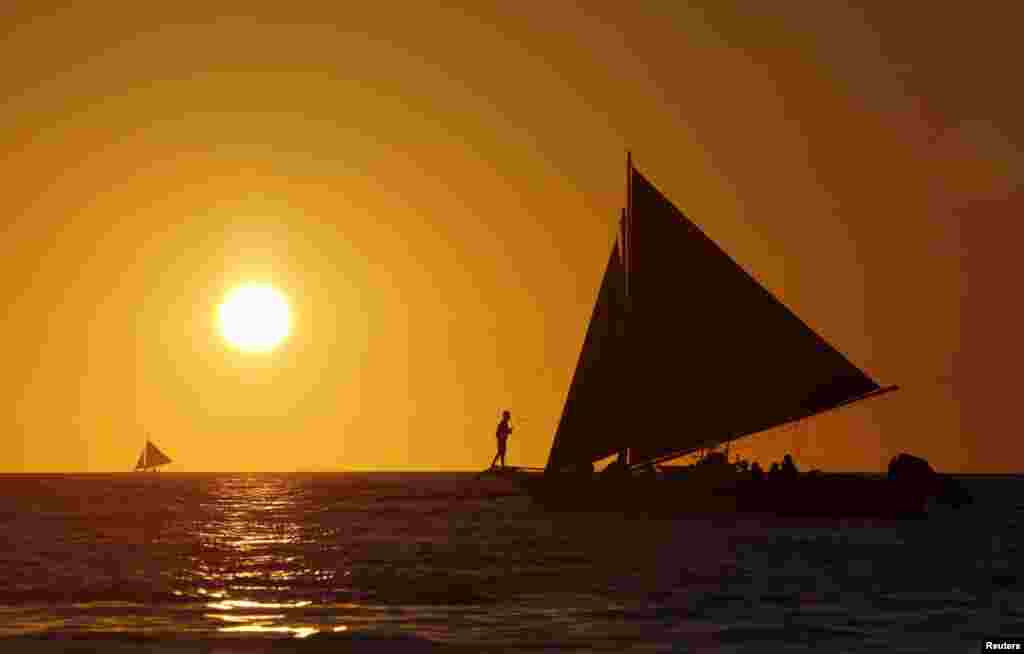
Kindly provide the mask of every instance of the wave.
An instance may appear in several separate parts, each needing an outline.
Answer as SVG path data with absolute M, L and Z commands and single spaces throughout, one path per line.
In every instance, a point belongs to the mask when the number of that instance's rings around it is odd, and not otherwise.
M 267 636 L 222 636 L 188 639 L 172 634 L 156 635 L 144 632 L 96 633 L 83 632 L 47 632 L 28 636 L 0 638 L 0 650 L 30 654 L 51 654 L 64 653 L 83 654 L 99 651 L 117 654 L 124 652 L 150 652 L 156 654 L 182 654 L 186 652 L 221 652 L 225 654 L 259 654 L 272 652 L 319 653 L 344 654 L 348 652 L 363 654 L 436 654 L 477 651 L 469 648 L 448 644 L 405 633 L 378 633 L 368 632 L 316 633 L 304 638 L 277 635 Z

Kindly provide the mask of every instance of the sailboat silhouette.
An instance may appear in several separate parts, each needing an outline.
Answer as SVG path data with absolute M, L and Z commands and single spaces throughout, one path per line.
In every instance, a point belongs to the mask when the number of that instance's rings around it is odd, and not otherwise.
M 159 466 L 168 464 L 173 461 L 165 454 L 147 437 L 145 444 L 135 467 L 135 471 L 157 470 Z
M 881 386 L 814 331 L 732 259 L 635 168 L 627 154 L 627 204 L 606 269 L 543 475 L 516 470 L 505 473 L 522 481 L 535 500 L 549 507 L 644 510 L 740 510 L 820 514 L 915 514 L 924 509 L 925 488 L 894 480 L 831 475 L 757 483 L 715 448 L 897 389 Z M 661 464 L 695 452 L 707 454 L 699 464 L 683 468 Z M 595 478 L 593 463 L 618 454 L 617 465 Z

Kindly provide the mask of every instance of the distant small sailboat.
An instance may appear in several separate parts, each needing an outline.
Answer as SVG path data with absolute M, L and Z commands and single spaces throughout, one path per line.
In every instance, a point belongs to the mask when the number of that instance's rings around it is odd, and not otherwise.
M 155 470 L 160 466 L 168 464 L 173 461 L 159 449 L 147 438 L 146 442 L 135 467 L 136 471 Z

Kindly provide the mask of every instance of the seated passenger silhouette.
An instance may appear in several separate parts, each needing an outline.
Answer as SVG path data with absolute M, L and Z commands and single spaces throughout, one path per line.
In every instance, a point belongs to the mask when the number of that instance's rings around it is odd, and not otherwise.
M 759 463 L 755 461 L 752 464 L 750 470 L 751 474 L 751 478 L 756 481 L 764 480 L 764 472 Z
M 798 471 L 794 463 L 790 454 L 786 454 L 784 457 L 781 468 L 781 477 L 788 479 L 796 479 L 798 476 Z

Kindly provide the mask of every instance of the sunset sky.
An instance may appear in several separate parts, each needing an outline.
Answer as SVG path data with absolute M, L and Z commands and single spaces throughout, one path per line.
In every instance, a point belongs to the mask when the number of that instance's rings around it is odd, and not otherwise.
M 873 471 L 903 449 L 925 457 L 941 470 L 1020 470 L 1024 446 L 1015 436 L 1021 321 L 1012 268 L 1021 255 L 1010 223 L 1020 220 L 1024 102 L 1016 68 L 1019 23 L 1006 10 L 879 2 L 867 11 L 832 2 L 477 3 L 464 9 L 436 3 L 173 2 L 160 3 L 12 1 L 0 8 L 2 221 L 5 247 L 2 391 L 10 399 L 0 417 L 0 471 L 122 471 L 131 468 L 148 433 L 182 471 L 338 469 L 481 469 L 491 460 L 501 408 L 513 412 L 510 464 L 544 465 L 625 198 L 625 150 L 631 149 L 636 166 L 709 235 L 808 324 L 881 383 L 904 389 L 820 418 L 798 431 L 764 435 L 743 451 L 768 458 L 794 446 L 804 467 Z M 288 298 L 293 318 L 290 337 L 269 353 L 230 349 L 217 329 L 217 307 L 230 289 L 244 283 L 272 284 Z M 675 424 L 685 425 L 685 383 L 684 372 Z M 688 279 L 681 267 L 677 302 L 685 302 Z

